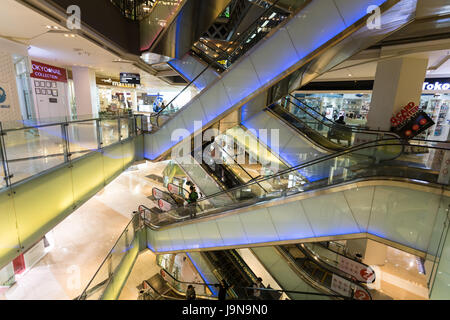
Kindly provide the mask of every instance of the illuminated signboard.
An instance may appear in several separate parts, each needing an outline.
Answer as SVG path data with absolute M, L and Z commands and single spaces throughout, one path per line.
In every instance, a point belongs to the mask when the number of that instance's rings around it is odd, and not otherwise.
M 120 82 L 126 84 L 131 84 L 140 85 L 141 83 L 140 78 L 140 74 L 128 73 L 120 73 Z
M 32 65 L 32 72 L 30 75 L 30 77 L 39 79 L 55 81 L 62 82 L 67 82 L 67 77 L 65 68 L 61 68 L 34 61 L 31 61 Z

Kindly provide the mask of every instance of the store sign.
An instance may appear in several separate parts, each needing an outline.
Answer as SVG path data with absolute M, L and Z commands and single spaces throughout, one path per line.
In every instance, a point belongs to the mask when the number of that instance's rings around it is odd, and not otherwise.
M 0 108 L 10 108 L 10 106 L 7 102 L 8 94 L 10 93 L 7 93 L 8 91 L 4 85 L 2 84 L 0 84 Z
M 32 73 L 29 75 L 33 78 L 63 82 L 67 82 L 67 78 L 66 71 L 65 69 L 45 64 L 33 61 L 31 61 L 32 65 Z
M 423 91 L 446 91 L 450 90 L 450 82 L 442 82 L 437 81 L 433 82 L 424 82 L 423 87 Z M 431 81 L 433 80 L 428 80 Z
M 338 269 L 343 271 L 348 274 L 354 277 L 358 281 L 366 283 L 373 283 L 375 280 L 375 274 L 374 270 L 370 267 L 357 261 L 348 258 L 338 254 Z

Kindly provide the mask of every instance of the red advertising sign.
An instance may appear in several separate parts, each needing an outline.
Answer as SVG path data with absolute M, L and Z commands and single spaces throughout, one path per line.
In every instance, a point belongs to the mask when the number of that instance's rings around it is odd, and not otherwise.
M 158 202 L 158 205 L 161 210 L 166 212 L 171 210 L 172 209 L 172 205 L 168 202 L 164 200 L 160 199 Z
M 31 61 L 32 65 L 32 72 L 30 76 L 33 78 L 41 79 L 45 80 L 63 82 L 67 82 L 67 76 L 65 68 L 61 68 L 34 61 Z
M 409 119 L 419 111 L 419 107 L 415 105 L 415 103 L 414 102 L 410 102 L 410 103 L 401 109 L 401 111 L 391 118 L 391 125 L 394 127 L 398 127 Z
M 338 269 L 343 271 L 352 276 L 359 282 L 372 283 L 375 281 L 375 272 L 371 267 L 343 256 L 338 254 Z
M 158 199 L 163 199 L 164 197 L 164 192 L 160 190 L 157 188 L 153 188 L 152 190 L 152 194 L 155 199 L 160 200 Z

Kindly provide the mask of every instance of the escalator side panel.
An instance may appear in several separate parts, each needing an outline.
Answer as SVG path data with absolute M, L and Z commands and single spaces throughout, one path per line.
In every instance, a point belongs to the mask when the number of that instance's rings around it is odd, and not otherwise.
M 199 60 L 194 57 L 188 53 L 180 59 L 174 59 L 169 62 L 168 63 L 189 82 L 190 82 L 200 74 L 207 66 Z M 212 68 L 208 68 L 199 78 L 194 81 L 195 86 L 201 91 L 208 86 L 217 79 L 219 75 Z
M 356 237 L 366 237 L 368 233 L 403 250 L 407 247 L 420 252 L 427 252 L 435 226 L 436 218 L 441 200 L 440 194 L 415 189 L 408 183 L 383 181 L 375 182 L 373 186 L 352 184 L 344 188 L 331 188 L 328 194 L 305 193 L 291 198 L 283 198 L 282 203 L 273 202 L 268 206 L 253 208 L 249 207 L 230 215 L 218 215 L 213 219 L 193 221 L 193 224 L 182 226 L 173 225 L 161 231 L 148 231 L 149 245 L 159 252 L 169 250 L 186 250 L 186 243 L 196 244 L 197 248 L 211 248 L 235 247 L 239 245 L 266 244 L 282 244 L 282 241 L 307 239 L 311 241 L 318 237 L 326 237 L 333 238 L 337 236 Z M 202 242 L 189 236 L 183 238 L 183 229 L 194 224 Z M 449 198 L 443 195 L 443 199 Z

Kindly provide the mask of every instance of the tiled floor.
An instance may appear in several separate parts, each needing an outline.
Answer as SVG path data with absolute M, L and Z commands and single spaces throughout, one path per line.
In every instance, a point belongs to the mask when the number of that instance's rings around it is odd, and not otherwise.
M 144 176 L 151 174 L 160 174 L 166 163 L 145 163 L 138 166 L 139 170 L 133 171 L 132 169 L 122 174 L 52 230 L 48 236 L 51 245 L 49 253 L 31 269 L 19 278 L 16 283 L 9 289 L 0 293 L 0 299 L 74 299 L 81 293 L 100 265 L 131 218 L 132 212 L 136 210 L 140 203 L 150 207 L 154 206 L 153 202 L 147 198 L 151 193 L 151 188 L 157 184 Z M 149 263 L 150 268 L 153 263 Z

